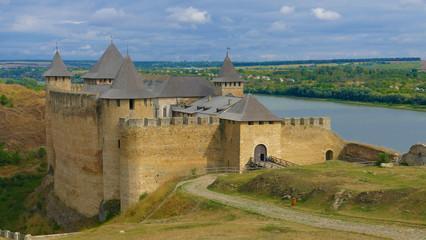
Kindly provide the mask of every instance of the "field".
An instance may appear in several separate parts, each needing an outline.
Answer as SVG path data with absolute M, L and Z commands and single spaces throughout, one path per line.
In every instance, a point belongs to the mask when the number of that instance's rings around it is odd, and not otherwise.
M 44 119 L 45 109 L 45 92 L 31 90 L 19 85 L 14 85 L 0 84 L 0 95 L 4 95 L 13 102 L 13 108 L 6 107 L 0 105 L 0 117 L 1 121 L 0 128 L 0 143 L 1 140 L 5 141 L 7 146 L 11 148 L 28 149 L 30 148 L 37 149 L 45 145 L 45 123 Z

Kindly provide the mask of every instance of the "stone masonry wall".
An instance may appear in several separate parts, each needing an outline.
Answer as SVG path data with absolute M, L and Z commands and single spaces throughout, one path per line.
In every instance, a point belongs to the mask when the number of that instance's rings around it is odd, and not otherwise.
M 241 130 L 239 160 L 239 165 L 241 173 L 245 166 L 249 161 L 251 157 L 254 157 L 254 153 L 256 146 L 263 144 L 267 150 L 267 156 L 281 157 L 281 122 L 253 122 L 253 125 L 250 125 L 246 122 L 241 122 L 240 124 Z
M 136 202 L 141 194 L 153 191 L 166 181 L 178 176 L 187 175 L 191 174 L 191 169 L 201 169 L 207 167 L 223 166 L 223 150 L 219 122 L 217 118 L 201 117 L 203 118 L 174 118 L 152 119 L 121 119 L 121 141 L 120 156 L 121 206 L 122 210 L 126 209 L 130 204 Z
M 119 118 L 148 118 L 153 117 L 154 111 L 154 103 L 152 99 L 134 99 L 134 109 L 130 110 L 130 103 L 128 99 L 102 99 L 102 122 L 103 150 L 102 154 L 103 160 L 103 178 L 104 186 L 103 184 L 104 200 L 112 200 L 120 198 L 120 152 L 119 145 L 120 136 Z
M 346 142 L 330 129 L 330 118 L 284 118 L 281 127 L 281 158 L 294 163 L 305 165 L 323 162 L 325 159 L 326 152 L 330 150 L 333 151 L 333 159 L 337 159 L 337 157 L 343 149 Z
M 51 100 L 50 105 L 52 144 L 51 147 L 55 154 L 56 165 L 54 175 L 54 186 L 55 194 L 69 207 L 87 216 L 97 215 L 100 203 L 103 199 L 102 166 L 102 141 L 100 119 L 100 111 L 98 98 L 98 94 L 88 93 L 82 93 L 55 91 L 50 91 Z

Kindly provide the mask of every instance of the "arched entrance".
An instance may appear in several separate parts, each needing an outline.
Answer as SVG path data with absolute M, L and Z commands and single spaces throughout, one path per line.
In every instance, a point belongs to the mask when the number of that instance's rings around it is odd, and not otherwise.
M 332 150 L 328 150 L 326 153 L 326 160 L 332 160 L 333 158 L 334 153 L 333 152 Z
M 267 156 L 267 149 L 265 145 L 261 144 L 260 144 L 256 146 L 254 152 L 254 157 L 255 161 L 265 161 Z

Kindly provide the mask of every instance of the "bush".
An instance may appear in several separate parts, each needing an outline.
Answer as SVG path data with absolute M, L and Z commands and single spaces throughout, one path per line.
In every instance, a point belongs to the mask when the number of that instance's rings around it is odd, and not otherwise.
M 382 165 L 380 164 L 383 163 L 390 163 L 391 161 L 391 160 L 388 154 L 386 153 L 382 153 L 384 152 L 380 153 L 379 154 L 379 155 L 375 165 L 378 166 Z

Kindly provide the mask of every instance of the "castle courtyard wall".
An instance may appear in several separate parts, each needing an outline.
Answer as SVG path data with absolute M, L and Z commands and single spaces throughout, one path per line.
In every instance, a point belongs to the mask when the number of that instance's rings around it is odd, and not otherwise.
M 153 117 L 154 111 L 154 103 L 152 99 L 134 99 L 134 108 L 130 110 L 130 104 L 129 99 L 102 99 L 102 120 L 103 150 L 102 154 L 103 160 L 103 183 L 104 200 L 114 200 L 120 198 L 120 153 L 119 144 L 120 137 L 119 118 L 144 118 Z
M 333 159 L 337 159 L 340 153 L 344 148 L 346 142 L 330 129 L 330 118 L 285 118 L 281 125 L 281 158 L 283 159 L 297 164 L 304 165 L 319 163 L 325 161 L 326 152 L 330 150 L 333 151 Z
M 187 175 L 191 174 L 193 170 L 202 169 L 209 167 L 223 166 L 223 151 L 220 128 L 218 119 L 205 117 L 201 118 L 184 118 L 142 119 L 121 120 L 121 143 L 120 154 L 121 174 L 120 178 L 121 184 L 121 206 L 122 210 L 126 209 L 129 204 L 136 202 L 141 194 L 153 192 L 157 188 L 166 181 L 178 176 Z
M 99 103 L 97 100 L 98 94 L 51 91 L 50 94 L 51 99 L 50 108 L 52 143 L 52 149 L 55 153 L 54 182 L 55 180 L 54 189 L 56 194 L 66 205 L 87 216 L 92 216 L 98 213 L 100 204 L 103 199 L 102 156 L 102 139 L 99 115 Z

